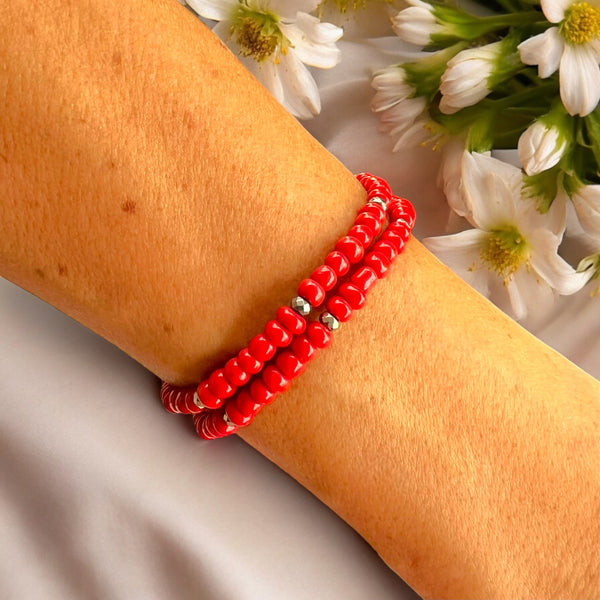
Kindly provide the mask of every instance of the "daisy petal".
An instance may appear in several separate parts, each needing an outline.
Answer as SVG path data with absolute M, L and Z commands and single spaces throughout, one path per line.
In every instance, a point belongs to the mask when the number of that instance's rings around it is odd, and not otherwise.
M 237 0 L 186 0 L 188 5 L 197 13 L 203 17 L 212 20 L 221 21 L 230 17 L 237 4 Z
M 517 320 L 521 320 L 529 314 L 533 312 L 540 314 L 545 312 L 551 307 L 556 295 L 555 291 L 543 280 L 537 277 L 536 273 L 525 269 L 520 269 L 513 276 L 506 286 L 511 306 Z
M 478 291 L 486 297 L 489 293 L 489 271 L 481 265 L 480 255 L 481 247 L 487 236 L 486 232 L 476 229 L 471 229 L 450 235 L 426 238 L 423 240 L 423 244 L 454 272 Z
M 541 0 L 541 7 L 545 17 L 552 23 L 558 23 L 564 19 L 566 10 L 568 9 L 573 2 L 573 0 Z
M 480 228 L 488 230 L 514 218 L 513 212 L 515 207 L 514 198 L 518 196 L 521 183 L 521 172 L 516 167 L 487 155 L 476 153 L 467 153 L 463 156 L 462 165 L 463 197 L 466 208 L 470 211 L 470 220 Z
M 471 209 L 466 203 L 462 191 L 463 188 L 461 174 L 462 167 L 461 167 L 466 151 L 464 141 L 458 137 L 453 137 L 450 141 L 445 144 L 442 149 L 442 158 L 441 167 L 438 172 L 438 186 L 444 190 L 444 193 L 449 205 L 457 215 L 462 216 L 470 215 Z
M 307 119 L 319 113 L 321 107 L 318 89 L 315 81 L 305 65 L 297 58 L 293 52 L 289 52 L 285 55 L 282 55 L 278 67 L 281 77 L 281 83 L 283 88 L 284 98 L 283 105 L 295 116 L 302 119 Z
M 526 286 L 530 287 L 528 282 L 524 285 L 524 283 L 530 275 L 526 274 L 524 279 L 521 273 L 517 272 L 506 285 L 506 290 L 508 294 L 511 306 L 516 320 L 522 320 L 527 314 L 527 304 L 525 299 L 528 295 L 523 293 L 522 288 Z
M 600 185 L 588 185 L 582 187 L 573 194 L 571 198 L 580 224 L 583 230 L 594 239 L 600 241 Z
M 552 27 L 541 34 L 531 37 L 520 44 L 518 48 L 522 62 L 529 65 L 538 65 L 538 70 L 540 78 L 546 78 L 553 74 L 559 67 L 565 43 L 557 27 Z
M 311 41 L 317 44 L 333 44 L 341 38 L 343 33 L 343 29 L 332 24 L 322 22 L 317 18 L 304 12 L 298 12 L 296 16 L 296 25 L 306 36 Z
M 589 276 L 584 273 L 578 273 L 555 252 L 558 244 L 555 236 L 550 232 L 546 230 L 538 230 L 531 238 L 533 242 L 534 251 L 530 254 L 530 261 L 533 268 L 545 282 L 562 295 L 570 295 L 580 290 L 588 280 Z
M 262 63 L 258 63 L 253 59 L 240 56 L 239 59 L 246 67 L 275 98 L 279 102 L 283 105 L 285 96 L 280 76 L 276 65 L 271 61 L 265 61 Z
M 580 46 L 566 45 L 560 63 L 560 95 L 565 107 L 571 115 L 585 116 L 595 109 L 600 99 L 600 71 L 593 50 L 587 46 Z
M 334 44 L 325 44 L 317 42 L 310 38 L 300 27 L 303 25 L 313 30 L 317 27 L 322 26 L 326 26 L 329 24 L 321 24 L 317 18 L 299 12 L 299 16 L 304 15 L 302 19 L 294 25 L 279 24 L 281 31 L 291 43 L 293 47 L 293 52 L 303 63 L 313 66 L 323 68 L 330 68 L 334 66 L 339 62 L 341 54 L 339 49 Z M 342 30 L 332 25 L 337 30 L 341 33 Z

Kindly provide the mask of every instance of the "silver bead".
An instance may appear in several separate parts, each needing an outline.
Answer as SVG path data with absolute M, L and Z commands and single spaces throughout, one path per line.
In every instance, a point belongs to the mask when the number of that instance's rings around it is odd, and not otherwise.
M 309 314 L 312 308 L 311 304 L 307 300 L 300 296 L 296 296 L 291 300 L 290 304 L 293 309 L 301 316 L 305 316 Z
M 319 319 L 321 323 L 331 331 L 336 331 L 340 326 L 340 321 L 333 315 L 326 311 L 320 315 Z
M 405 219 L 399 218 L 395 220 L 397 221 L 395 222 L 400 222 L 407 226 L 409 229 L 411 226 Z
M 368 200 L 368 203 L 372 203 L 377 204 L 383 208 L 385 210 L 387 210 L 387 204 L 381 197 L 375 196 Z

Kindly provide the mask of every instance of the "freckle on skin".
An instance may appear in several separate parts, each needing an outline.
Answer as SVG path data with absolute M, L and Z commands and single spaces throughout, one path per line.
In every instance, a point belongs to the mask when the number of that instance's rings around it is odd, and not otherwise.
M 45 274 L 43 270 L 39 268 L 36 268 L 35 270 L 35 274 L 40 278 L 44 279 L 45 278 Z
M 195 124 L 194 117 L 190 111 L 189 110 L 185 110 L 183 116 L 183 122 L 185 126 L 189 129 L 193 129 Z
M 58 267 L 58 272 L 60 276 L 64 276 L 67 274 L 68 270 L 66 266 L 61 264 L 59 264 Z
M 112 56 L 112 64 L 115 69 L 115 70 L 120 71 L 120 68 L 122 64 L 122 57 L 120 52 L 116 51 L 115 51 Z
M 163 325 L 163 329 L 165 333 L 169 334 L 173 332 L 174 331 L 174 327 L 170 324 L 166 323 L 164 324 Z
M 121 209 L 125 212 L 129 214 L 134 214 L 136 210 L 136 203 L 130 200 L 127 200 L 121 205 Z

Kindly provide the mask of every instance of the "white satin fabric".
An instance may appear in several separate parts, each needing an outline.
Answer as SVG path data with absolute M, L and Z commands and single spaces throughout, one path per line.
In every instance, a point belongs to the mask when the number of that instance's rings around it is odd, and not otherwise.
M 383 600 L 416 598 L 415 594 L 386 567 L 362 539 L 302 487 L 237 438 L 205 444 L 194 435 L 187 421 L 167 414 L 158 403 L 158 380 L 123 353 L 59 312 L 6 281 L 0 280 L 0 595 L 3 600 L 123 599 L 286 600 Z M 360 29 L 350 23 L 351 32 L 341 44 L 344 61 L 334 70 L 317 74 L 323 101 L 323 113 L 305 126 L 353 171 L 371 171 L 389 179 L 396 193 L 412 198 L 419 213 L 418 236 L 441 233 L 447 213 L 435 181 L 436 157 L 426 150 L 391 154 L 392 141 L 379 133 L 377 119 L 369 112 L 371 71 L 399 60 L 395 38 L 363 38 Z M 583 292 L 560 303 L 550 315 L 531 325 L 536 334 L 595 376 L 600 378 L 600 299 Z M 382 11 L 367 22 L 371 35 L 386 28 Z

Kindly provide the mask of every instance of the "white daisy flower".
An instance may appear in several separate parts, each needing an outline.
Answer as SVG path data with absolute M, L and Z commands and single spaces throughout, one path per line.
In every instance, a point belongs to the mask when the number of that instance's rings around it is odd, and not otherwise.
M 298 118 L 310 118 L 320 112 L 320 99 L 317 86 L 306 65 L 322 68 L 331 68 L 340 61 L 340 52 L 335 43 L 342 35 L 343 29 L 329 23 L 323 23 L 309 13 L 316 9 L 319 0 L 187 0 L 188 5 L 202 17 L 220 22 L 212 29 L 239 58 L 242 62 L 288 111 Z
M 460 52 L 448 62 L 447 68 L 441 78 L 440 91 L 442 95 L 439 106 L 441 113 L 452 114 L 465 107 L 474 105 L 487 96 L 491 90 L 490 79 L 496 68 L 498 61 L 502 57 L 504 44 L 500 42 L 495 42 L 487 45 L 466 49 Z
M 464 169 L 463 190 L 470 213 L 468 218 L 476 228 L 451 235 L 424 239 L 424 244 L 459 275 L 484 295 L 489 296 L 501 306 L 508 299 L 516 319 L 523 319 L 529 311 L 540 310 L 551 304 L 557 294 L 572 294 L 582 288 L 590 276 L 578 273 L 556 253 L 565 227 L 564 202 L 555 201 L 547 214 L 539 214 L 534 203 L 521 198 L 522 173 L 520 169 L 489 156 L 473 153 L 470 168 Z
M 536 175 L 555 166 L 562 158 L 568 146 L 568 140 L 559 127 L 542 119 L 538 119 L 521 134 L 518 143 L 518 150 L 519 158 L 525 172 L 529 175 Z
M 541 0 L 541 6 L 546 19 L 557 26 L 548 29 L 544 32 L 526 40 L 519 45 L 521 59 L 525 64 L 538 65 L 539 77 L 547 78 L 559 69 L 560 87 L 560 94 L 564 105 L 570 114 L 584 116 L 594 110 L 600 99 L 600 69 L 598 65 L 600 58 L 600 2 L 596 0 L 585 1 L 563 0 Z
M 379 113 L 383 131 L 394 137 L 399 136 L 392 151 L 396 151 L 403 147 L 409 147 L 418 145 L 426 141 L 431 135 L 427 128 L 429 122 L 426 99 L 421 96 L 415 97 L 416 91 L 414 87 L 407 82 L 406 73 L 402 66 L 394 65 L 377 72 L 371 84 L 376 92 L 371 104 L 372 111 Z

